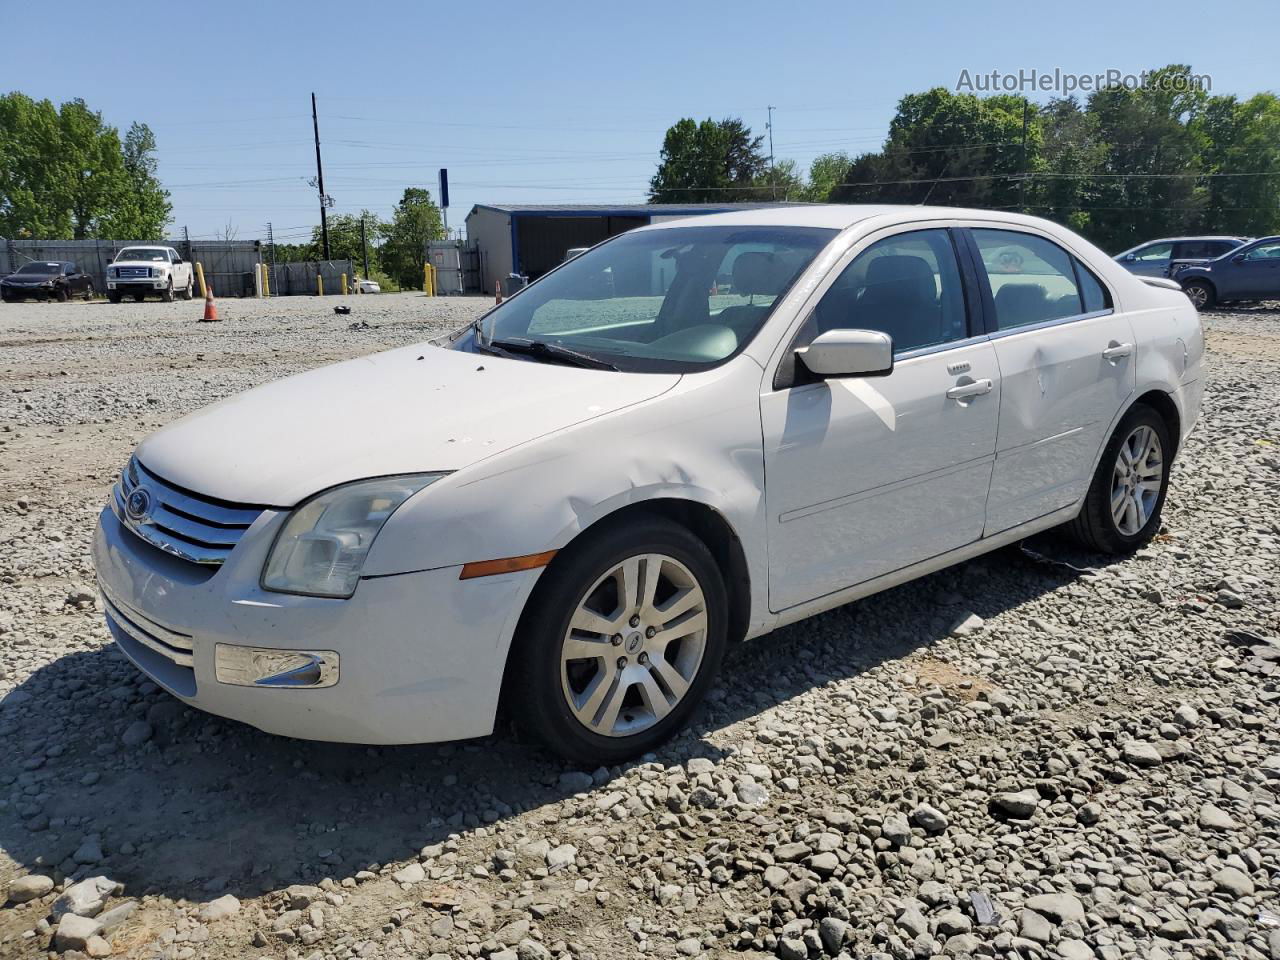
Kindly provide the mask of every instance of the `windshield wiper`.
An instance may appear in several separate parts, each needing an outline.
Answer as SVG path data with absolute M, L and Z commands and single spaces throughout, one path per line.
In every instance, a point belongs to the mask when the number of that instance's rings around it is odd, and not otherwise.
M 539 340 L 502 340 L 489 340 L 484 346 L 501 350 L 513 354 L 518 354 L 556 361 L 569 365 L 587 368 L 617 371 L 618 367 L 609 362 L 565 347 Z

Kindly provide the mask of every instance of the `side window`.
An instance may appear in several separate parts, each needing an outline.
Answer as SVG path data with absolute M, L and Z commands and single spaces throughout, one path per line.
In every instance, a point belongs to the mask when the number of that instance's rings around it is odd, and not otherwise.
M 809 335 L 806 340 L 832 329 L 869 329 L 889 334 L 898 353 L 967 337 L 967 326 L 963 290 L 950 235 L 941 228 L 901 233 L 875 242 L 852 261 L 823 296 L 806 327 Z
M 1280 259 L 1280 243 L 1268 243 L 1258 245 L 1246 253 L 1245 258 L 1248 261 Z
M 1113 306 L 1109 293 L 1093 273 L 1078 260 L 1073 258 L 1076 274 L 1078 280 L 1084 312 L 1088 313 L 1097 312 L 1109 309 Z
M 1042 238 L 1020 232 L 990 229 L 973 229 L 972 233 L 988 278 L 994 303 L 997 329 L 1004 330 L 1084 313 L 1071 256 L 1055 244 Z
M 1174 259 L 1208 259 L 1219 255 L 1229 249 L 1231 245 L 1220 242 L 1199 240 L 1181 242 L 1176 245 Z
M 1135 258 L 1140 261 L 1158 261 L 1167 260 L 1171 258 L 1173 243 L 1158 243 L 1151 245 L 1136 252 Z

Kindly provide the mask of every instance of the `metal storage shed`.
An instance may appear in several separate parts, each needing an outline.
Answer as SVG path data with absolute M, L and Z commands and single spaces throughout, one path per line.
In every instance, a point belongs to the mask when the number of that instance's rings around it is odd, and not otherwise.
M 728 203 L 724 204 L 625 204 L 603 205 L 547 204 L 476 204 L 466 218 L 468 243 L 476 246 L 480 253 L 482 290 L 486 293 L 494 292 L 494 282 L 515 271 L 535 280 L 563 261 L 566 251 L 573 247 L 591 246 L 610 237 L 638 227 L 665 220 L 716 213 L 789 205 L 768 203 Z

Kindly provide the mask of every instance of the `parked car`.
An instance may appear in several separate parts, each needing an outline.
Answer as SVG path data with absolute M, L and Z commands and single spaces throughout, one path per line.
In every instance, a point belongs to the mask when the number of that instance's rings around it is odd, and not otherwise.
M 192 706 L 291 737 L 396 744 L 476 737 L 493 731 L 498 705 L 574 763 L 607 764 L 645 752 L 686 724 L 713 680 L 725 647 L 1061 525 L 1094 551 L 1130 553 L 1158 531 L 1172 463 L 1200 410 L 1203 339 L 1197 313 L 1171 280 L 1134 277 L 1086 240 L 1047 220 L 1000 212 L 904 206 L 817 206 L 750 210 L 644 227 L 613 238 L 551 272 L 455 335 L 314 370 L 229 398 L 156 431 L 136 449 L 100 518 L 92 548 L 109 628 L 122 651 L 154 681 Z M 733 276 L 734 297 L 711 297 L 710 287 L 722 272 Z
M 1176 260 L 1211 259 L 1234 249 L 1247 242 L 1251 238 L 1225 236 L 1189 237 L 1167 238 L 1147 242 L 1117 255 L 1114 259 L 1130 271 L 1141 276 L 1168 277 L 1171 263 Z
M 171 302 L 178 296 L 185 300 L 192 299 L 194 282 L 192 268 L 173 248 L 158 246 L 135 246 L 121 249 L 107 270 L 108 299 L 113 303 L 119 303 L 124 296 L 131 295 L 140 303 L 149 294 L 157 295 L 166 302 Z
M 82 295 L 87 300 L 92 298 L 94 294 L 92 279 L 80 271 L 75 263 L 64 261 L 36 261 L 25 264 L 14 273 L 0 280 L 0 298 L 7 302 L 32 298 L 36 299 L 66 301 L 73 296 Z
M 1280 299 L 1280 235 L 1256 240 L 1211 260 L 1171 264 L 1172 279 L 1179 284 L 1198 310 L 1211 309 L 1216 303 Z
M 378 294 L 381 292 L 379 283 L 373 280 L 367 279 L 362 279 L 357 277 L 355 280 L 354 292 L 360 294 Z
M 571 260 L 589 250 L 589 247 L 573 247 L 567 249 L 564 258 L 564 262 Z

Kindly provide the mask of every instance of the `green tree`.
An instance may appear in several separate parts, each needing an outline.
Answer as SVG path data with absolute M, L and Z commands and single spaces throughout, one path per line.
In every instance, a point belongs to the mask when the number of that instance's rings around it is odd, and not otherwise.
M 847 153 L 840 151 L 820 155 L 811 162 L 807 181 L 798 198 L 813 203 L 826 203 L 830 201 L 833 192 L 838 184 L 842 183 L 852 164 L 852 160 Z
M 56 107 L 48 100 L 36 101 L 17 91 L 0 97 L 0 234 L 10 237 L 160 239 L 171 214 L 167 195 L 156 178 L 155 137 L 145 125 L 135 124 L 122 144 L 117 130 L 79 98 Z
M 727 118 L 717 122 L 708 118 L 700 123 L 684 117 L 667 130 L 661 150 L 659 168 L 650 182 L 649 197 L 651 202 L 680 203 L 720 202 L 769 199 L 772 188 L 771 182 L 761 182 L 768 174 L 768 163 L 761 151 L 763 136 L 753 136 L 751 130 L 739 118 Z
M 1267 235 L 1280 230 L 1280 98 L 1272 93 L 1260 93 L 1241 103 L 1231 96 L 1209 98 L 1200 113 L 1197 124 L 1204 139 L 1203 158 L 1204 173 L 1213 175 L 1206 178 L 1206 194 L 1198 229 L 1215 232 L 1246 235 Z
M 371 261 L 376 262 L 378 244 L 382 242 L 387 230 L 387 224 L 367 209 L 358 214 L 339 214 L 328 217 L 328 228 L 331 258 L 337 260 L 350 259 L 359 270 L 363 270 L 363 249 L 361 239 L 361 220 L 365 222 L 366 235 Z M 318 226 L 313 229 L 312 246 L 317 252 L 322 250 L 322 231 Z
M 423 281 L 423 271 L 426 260 L 426 246 L 429 241 L 445 238 L 441 214 L 428 189 L 409 186 L 404 192 L 385 231 L 385 238 L 379 249 L 378 258 L 383 270 L 402 288 L 419 289 Z

